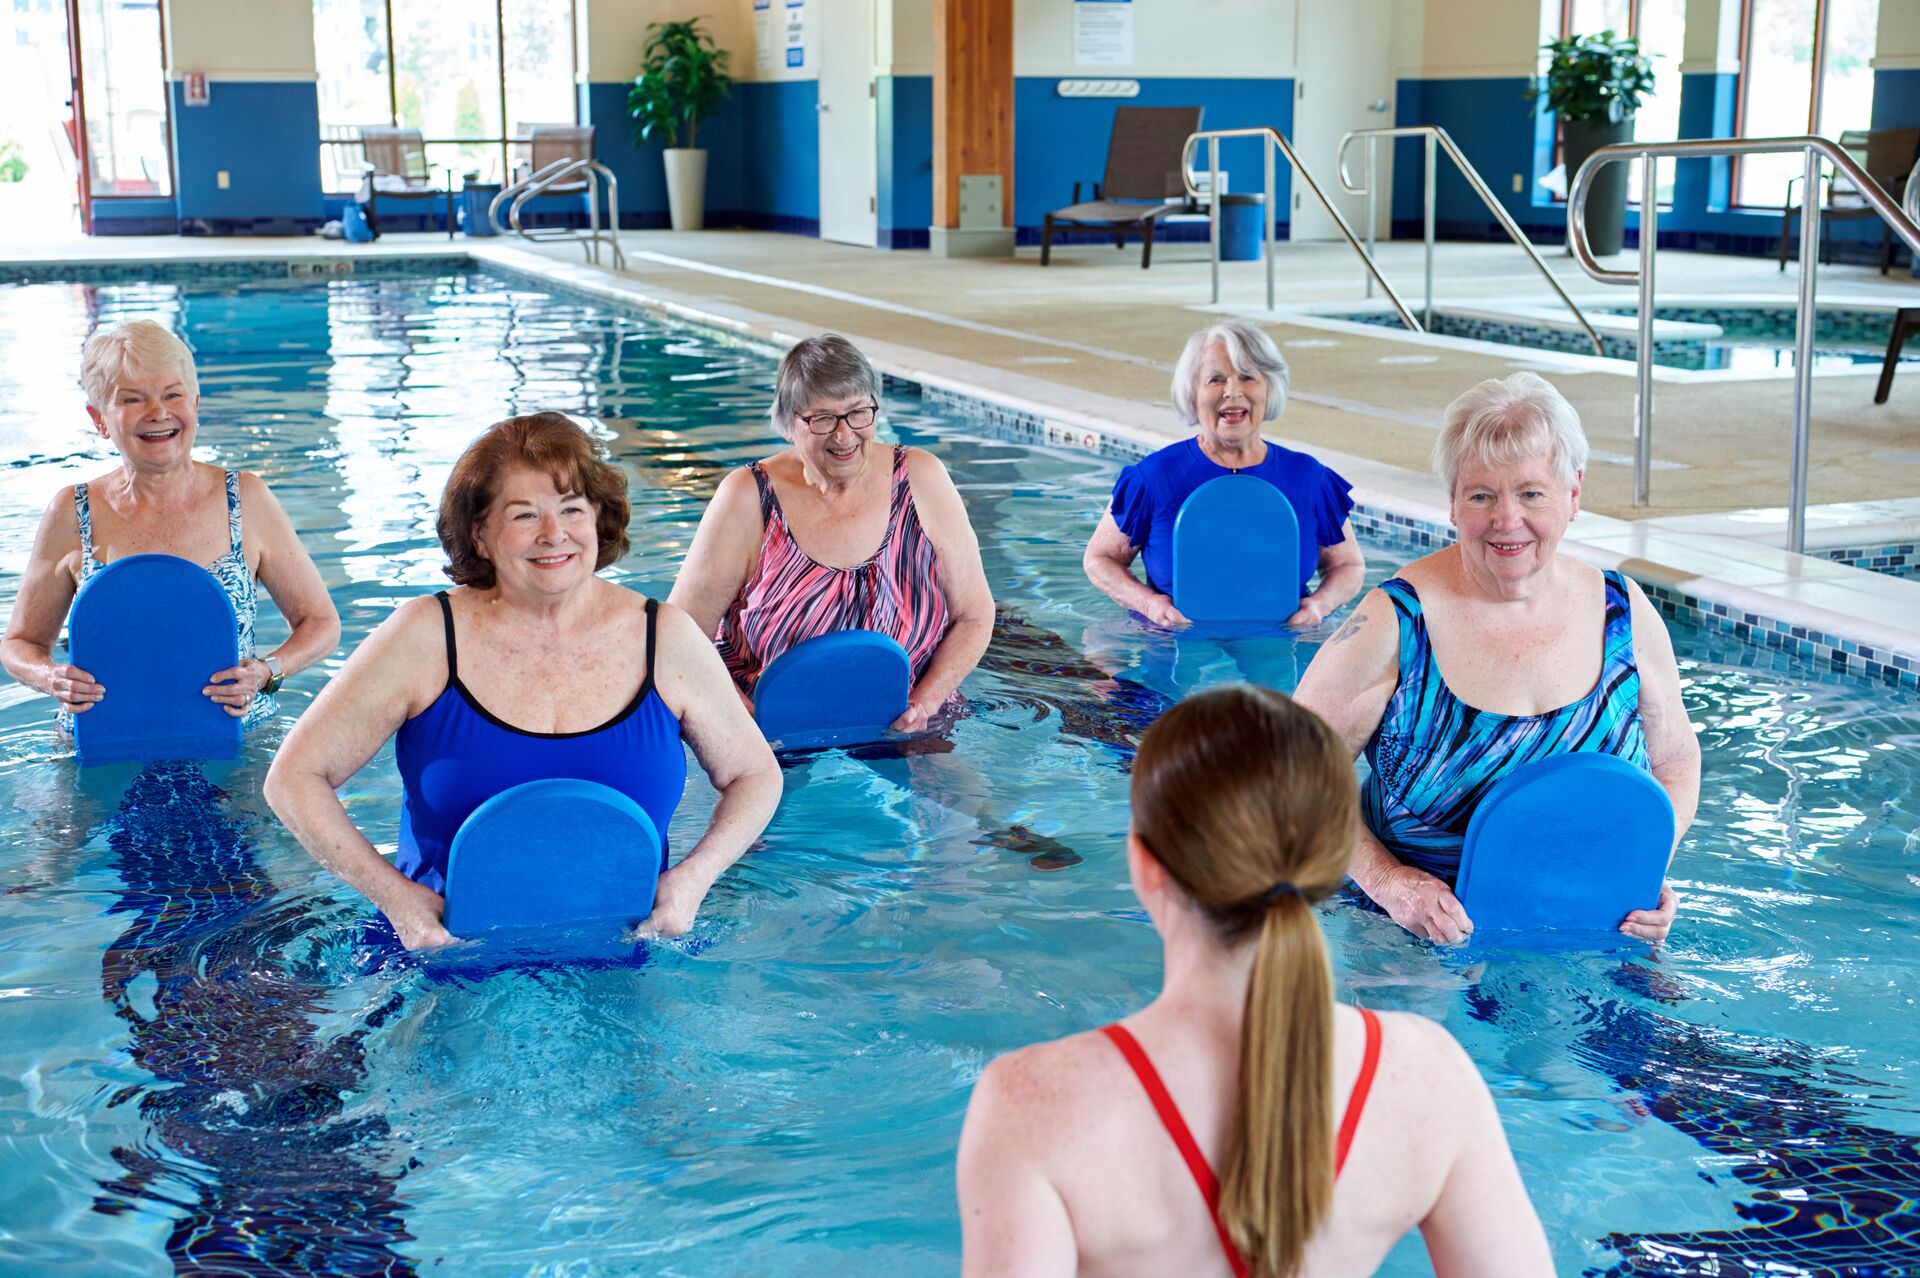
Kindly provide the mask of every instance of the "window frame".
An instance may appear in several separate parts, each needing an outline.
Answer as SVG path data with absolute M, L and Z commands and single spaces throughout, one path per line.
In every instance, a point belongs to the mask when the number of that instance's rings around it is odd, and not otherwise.
M 168 183 L 167 193 L 96 193 L 91 190 L 94 180 L 92 149 L 88 131 L 83 71 L 73 89 L 80 136 L 79 144 L 87 154 L 76 159 L 84 170 L 83 180 L 77 184 L 87 186 L 83 201 L 83 221 L 91 234 L 91 205 L 95 202 L 155 200 L 176 201 L 180 198 L 178 169 L 173 142 L 174 98 L 172 69 L 167 64 L 167 4 L 156 2 L 155 7 L 157 18 L 158 45 L 156 53 L 163 85 L 162 100 L 163 107 L 162 136 L 165 145 Z M 63 5 L 76 69 L 84 66 L 84 51 L 81 38 L 78 0 L 67 0 Z
M 1559 38 L 1564 39 L 1573 34 L 1572 28 L 1576 0 L 1560 0 Z M 1564 125 L 1556 116 L 1554 124 L 1554 137 L 1550 168 L 1564 165 Z M 1638 41 L 1643 0 L 1629 0 L 1628 11 L 1627 38 Z M 1636 210 L 1641 206 L 1639 182 L 1632 182 L 1629 187 L 1628 208 Z M 1550 198 L 1551 206 L 1564 207 L 1567 198 L 1565 194 L 1553 194 Z M 1657 208 L 1662 211 L 1669 211 L 1675 206 L 1672 195 L 1658 203 Z
M 507 45 L 504 26 L 505 0 L 494 0 L 493 48 L 500 121 L 504 134 L 509 117 L 505 68 Z M 393 0 L 383 0 L 385 63 L 389 110 L 387 125 L 398 128 L 398 69 L 394 39 Z M 503 175 L 510 181 L 512 170 L 511 146 L 526 139 L 509 136 L 455 137 L 428 137 L 422 136 L 422 146 L 467 145 L 497 145 L 500 149 Z M 577 85 L 579 74 L 579 0 L 565 0 L 567 14 L 569 83 Z M 342 145 L 342 139 L 326 137 L 326 123 L 321 121 L 321 147 Z M 577 92 L 572 100 L 572 123 L 579 124 L 580 107 Z M 349 192 L 329 191 L 323 193 L 336 196 Z
M 1812 36 L 1811 71 L 1806 134 L 1819 137 L 1819 123 L 1823 100 L 1831 0 L 1807 0 L 1814 8 L 1814 26 Z M 1753 0 L 1741 0 L 1739 57 L 1740 79 L 1735 110 L 1734 138 L 1746 138 L 1748 100 L 1752 88 L 1750 51 L 1753 32 Z M 1741 198 L 1741 166 L 1745 156 L 1730 156 L 1728 210 L 1738 212 L 1779 213 L 1789 205 L 1745 203 Z

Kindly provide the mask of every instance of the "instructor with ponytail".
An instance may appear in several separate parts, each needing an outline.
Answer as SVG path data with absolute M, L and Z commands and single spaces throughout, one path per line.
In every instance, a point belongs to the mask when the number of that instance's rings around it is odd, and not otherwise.
M 993 1062 L 974 1087 L 957 1162 L 966 1275 L 1345 1275 L 1371 1273 L 1410 1227 L 1420 1228 L 1436 1274 L 1499 1278 L 1552 1274 L 1552 1259 L 1485 1086 L 1468 1057 L 1441 1026 L 1409 1014 L 1378 1014 L 1334 1002 L 1330 960 L 1312 908 L 1345 881 L 1357 807 L 1353 767 L 1338 737 L 1314 715 L 1275 692 L 1238 685 L 1199 694 L 1174 707 L 1143 735 L 1133 773 L 1127 862 L 1132 884 L 1164 945 L 1164 988 L 1148 1007 L 1107 1028 L 1024 1049 Z

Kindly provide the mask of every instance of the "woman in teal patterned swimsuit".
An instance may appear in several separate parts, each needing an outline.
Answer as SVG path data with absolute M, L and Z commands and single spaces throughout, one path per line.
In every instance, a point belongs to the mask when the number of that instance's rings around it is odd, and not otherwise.
M 103 564 L 134 554 L 165 553 L 205 565 L 233 604 L 241 657 L 238 666 L 210 673 L 203 693 L 251 728 L 273 714 L 273 695 L 283 678 L 317 662 L 336 647 L 340 631 L 338 616 L 317 570 L 280 505 L 258 476 L 192 461 L 198 422 L 198 385 L 190 351 L 173 333 L 152 321 L 133 321 L 94 333 L 83 348 L 81 377 L 93 426 L 119 452 L 119 465 L 105 476 L 61 490 L 45 510 L 0 649 L 0 662 L 15 679 L 58 700 L 63 723 L 109 694 L 86 671 L 54 659 L 51 651 L 79 586 Z M 292 629 L 288 639 L 268 654 L 254 653 L 256 581 L 265 586 Z
M 1561 539 L 1578 508 L 1587 444 L 1572 406 L 1542 377 L 1521 373 L 1478 384 L 1449 406 L 1433 459 L 1448 492 L 1458 543 L 1416 561 L 1367 596 L 1316 657 L 1299 684 L 1296 698 L 1334 725 L 1355 755 L 1365 752 L 1372 770 L 1361 791 L 1363 823 L 1350 871 L 1353 881 L 1381 908 L 1414 934 L 1447 944 L 1464 940 L 1474 926 L 1452 891 L 1468 821 L 1486 788 L 1518 767 L 1550 755 L 1581 751 L 1608 752 L 1649 770 L 1674 802 L 1677 846 L 1697 806 L 1701 757 L 1682 703 L 1676 660 L 1664 623 L 1635 582 L 1557 553 Z M 1656 908 L 1628 913 L 1619 930 L 1649 940 L 1663 939 L 1673 923 L 1677 897 L 1664 885 Z

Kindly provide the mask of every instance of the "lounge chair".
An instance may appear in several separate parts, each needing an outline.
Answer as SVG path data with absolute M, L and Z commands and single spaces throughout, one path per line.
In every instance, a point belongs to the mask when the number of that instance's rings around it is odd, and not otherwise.
M 1155 228 L 1161 216 L 1191 210 L 1185 201 L 1167 203 L 1168 197 L 1184 195 L 1180 162 L 1187 138 L 1201 127 L 1203 107 L 1136 107 L 1116 107 L 1103 182 L 1093 184 L 1093 200 L 1080 202 L 1081 182 L 1074 182 L 1072 205 L 1044 215 L 1040 262 L 1049 264 L 1052 240 L 1056 229 L 1094 230 L 1110 234 L 1117 248 L 1123 248 L 1129 235 L 1143 238 L 1142 269 L 1149 268 Z
M 444 191 L 433 184 L 432 167 L 427 162 L 422 135 L 418 130 L 388 126 L 362 126 L 359 132 L 365 160 L 359 198 L 366 206 L 369 226 L 378 236 L 377 203 L 382 199 L 444 199 L 448 238 L 454 238 L 455 222 L 451 173 L 446 175 Z
M 1920 128 L 1845 130 L 1839 139 L 1840 144 L 1897 203 L 1903 199 L 1907 180 L 1920 154 Z M 1821 213 L 1819 260 L 1824 263 L 1830 260 L 1830 223 L 1879 216 L 1850 181 L 1836 174 L 1829 183 Z M 1794 201 L 1793 183 L 1802 180 L 1796 177 L 1789 182 L 1786 206 L 1782 212 L 1779 252 L 1780 270 L 1786 267 L 1792 224 L 1802 211 Z M 1880 272 L 1887 275 L 1892 261 L 1892 232 L 1883 225 Z
M 527 124 L 522 138 L 516 140 L 515 181 L 562 161 L 594 159 L 594 127 L 574 124 Z M 545 194 L 560 195 L 584 193 L 588 185 L 583 172 L 572 180 L 549 187 Z

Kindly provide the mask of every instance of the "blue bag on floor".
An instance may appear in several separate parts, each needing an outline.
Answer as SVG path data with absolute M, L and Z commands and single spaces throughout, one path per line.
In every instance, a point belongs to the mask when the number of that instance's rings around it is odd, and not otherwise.
M 754 689 L 756 721 L 769 741 L 785 751 L 871 743 L 883 738 L 894 719 L 906 710 L 911 688 L 911 664 L 904 649 L 894 639 L 871 630 L 853 629 L 822 635 L 795 645 L 767 667 Z
M 1172 597 L 1175 605 L 1190 621 L 1282 622 L 1299 610 L 1302 584 L 1299 575 L 1299 522 L 1288 498 L 1269 482 L 1252 475 L 1234 474 L 1218 476 L 1197 488 L 1185 499 L 1175 519 L 1172 550 Z
M 239 660 L 236 618 L 225 590 L 204 567 L 168 554 L 139 554 L 117 560 L 92 572 L 78 591 L 68 619 L 70 661 L 106 690 L 103 699 L 72 718 L 76 752 L 80 766 L 165 759 L 227 759 L 240 753 L 242 723 L 201 692 L 215 672 L 235 667 Z
M 1554 756 L 1517 769 L 1490 788 L 1470 819 L 1455 891 L 1479 933 L 1484 930 L 1615 929 L 1629 911 L 1656 907 L 1672 848 L 1676 821 L 1669 796 L 1647 771 L 1612 755 L 1584 752 Z
M 367 218 L 364 207 L 354 201 L 349 201 L 344 208 L 341 219 L 343 236 L 347 241 L 357 243 L 369 243 L 375 239 L 375 234 Z
M 615 939 L 651 914 L 663 851 L 662 837 L 647 813 L 631 797 L 599 783 L 573 779 L 545 779 L 512 787 L 477 807 L 460 826 L 450 850 L 446 879 L 444 926 L 460 939 L 502 929 L 567 928 L 598 932 Z

